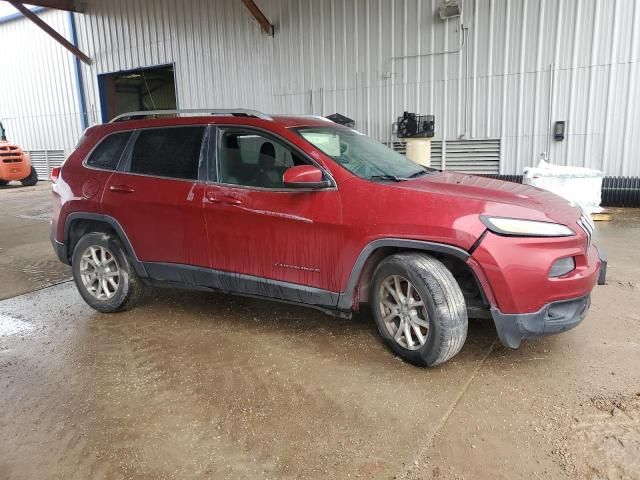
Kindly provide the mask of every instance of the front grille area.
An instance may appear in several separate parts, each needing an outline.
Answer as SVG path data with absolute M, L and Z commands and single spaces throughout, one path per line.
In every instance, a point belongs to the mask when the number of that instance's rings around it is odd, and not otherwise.
M 22 152 L 20 148 L 16 146 L 8 146 L 0 146 L 0 157 L 3 163 L 18 163 L 22 162 Z
M 587 235 L 587 248 L 589 248 L 591 244 L 593 235 L 595 230 L 595 225 L 589 214 L 583 213 L 577 223 Z

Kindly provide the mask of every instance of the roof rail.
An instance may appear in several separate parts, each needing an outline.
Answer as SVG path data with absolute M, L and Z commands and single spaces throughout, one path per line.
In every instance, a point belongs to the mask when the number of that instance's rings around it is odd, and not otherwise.
M 113 118 L 109 123 L 130 120 L 140 117 L 144 117 L 156 115 L 192 115 L 196 114 L 211 115 L 250 116 L 265 120 L 272 120 L 271 117 L 259 111 L 247 109 L 177 109 L 175 110 L 162 110 L 136 111 L 124 113 Z

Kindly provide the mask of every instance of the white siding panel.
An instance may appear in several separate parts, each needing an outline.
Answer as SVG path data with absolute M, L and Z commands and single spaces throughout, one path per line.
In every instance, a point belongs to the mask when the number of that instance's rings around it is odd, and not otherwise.
M 68 151 L 75 144 L 81 127 L 79 102 L 76 88 L 73 57 L 60 45 L 52 41 L 50 37 L 31 22 L 24 20 L 17 20 L 0 25 L 0 42 L 2 46 L 3 66 L 0 72 L 0 117 L 7 131 L 9 140 L 18 144 L 26 150 L 53 150 L 62 149 Z M 70 24 L 67 12 L 47 10 L 37 14 L 65 37 L 70 37 Z
M 82 66 L 90 122 L 100 121 L 98 74 L 162 64 L 175 64 L 178 107 L 185 108 L 209 106 L 256 108 L 267 112 L 327 115 L 338 111 L 356 120 L 356 128 L 383 141 L 391 141 L 391 124 L 404 110 L 436 114 L 436 138 L 459 139 L 501 138 L 501 173 L 520 173 L 525 166 L 535 164 L 544 151 L 554 163 L 602 168 L 607 175 L 640 175 L 640 96 L 636 87 L 640 80 L 640 2 L 632 0 L 462 0 L 463 17 L 442 21 L 438 14 L 439 0 L 256 0 L 275 27 L 275 37 L 265 36 L 239 0 L 89 0 L 87 14 L 77 16 L 80 47 L 93 58 L 92 66 Z M 72 56 L 28 22 L 20 20 L 0 25 L 0 40 L 8 53 L 29 73 L 26 83 L 2 76 L 2 90 L 16 93 L 0 100 L 1 113 L 11 134 L 32 149 L 71 149 L 81 127 Z M 49 10 L 41 15 L 65 36 L 69 36 L 68 14 Z M 550 138 L 553 121 L 567 121 L 566 139 L 560 143 Z M 464 49 L 458 52 L 465 33 Z

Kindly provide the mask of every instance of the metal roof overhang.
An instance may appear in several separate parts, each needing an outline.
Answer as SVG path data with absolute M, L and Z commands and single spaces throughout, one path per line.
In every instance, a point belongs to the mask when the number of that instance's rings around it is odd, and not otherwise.
M 85 11 L 87 0 L 31 0 L 23 3 L 27 3 L 31 5 L 63 10 L 81 13 Z
M 70 42 L 56 31 L 39 17 L 36 13 L 28 9 L 23 2 L 19 2 L 8 0 L 2 0 L 11 4 L 28 19 L 44 31 L 79 59 L 87 64 L 91 64 L 91 59 L 78 48 L 75 44 Z M 81 13 L 85 12 L 89 0 L 28 0 L 30 5 Z M 274 27 L 259 7 L 254 0 L 240 0 L 259 25 L 264 33 L 273 36 L 274 34 Z
M 78 48 L 76 44 L 71 42 L 59 33 L 43 20 L 35 13 L 25 6 L 22 2 L 7 1 L 26 18 L 32 22 L 65 48 L 68 50 L 80 60 L 87 64 L 91 64 L 91 59 Z M 64 3 L 67 8 L 78 2 L 60 0 L 39 1 L 37 6 L 46 6 L 45 3 Z

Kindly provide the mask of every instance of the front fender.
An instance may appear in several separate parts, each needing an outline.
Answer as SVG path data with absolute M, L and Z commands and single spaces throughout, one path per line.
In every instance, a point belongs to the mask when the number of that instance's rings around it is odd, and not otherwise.
M 449 254 L 465 262 L 470 258 L 469 253 L 463 249 L 455 246 L 441 243 L 417 240 L 396 238 L 384 238 L 374 240 L 365 246 L 358 256 L 351 270 L 345 290 L 340 293 L 337 306 L 338 310 L 352 310 L 354 302 L 354 296 L 364 267 L 366 262 L 376 250 L 386 247 L 395 247 L 410 250 Z

